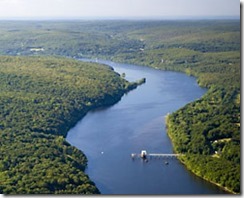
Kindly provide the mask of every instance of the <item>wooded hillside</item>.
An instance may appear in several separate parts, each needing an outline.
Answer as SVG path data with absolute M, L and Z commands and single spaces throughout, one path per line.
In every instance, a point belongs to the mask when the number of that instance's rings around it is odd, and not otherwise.
M 84 172 L 87 165 L 87 159 L 83 153 L 68 143 L 65 139 L 68 130 L 91 109 L 101 106 L 110 105 L 119 100 L 122 95 L 131 87 L 135 86 L 135 84 L 130 84 L 118 75 L 113 72 L 109 67 L 96 64 L 86 63 L 69 59 L 48 57 L 20 57 L 0 56 L 0 192 L 6 194 L 75 194 L 90 194 L 99 193 L 99 191 Z

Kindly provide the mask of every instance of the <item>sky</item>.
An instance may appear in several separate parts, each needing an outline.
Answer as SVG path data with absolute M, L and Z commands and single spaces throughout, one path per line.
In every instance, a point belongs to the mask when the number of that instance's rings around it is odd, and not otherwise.
M 74 18 L 163 18 L 170 18 L 191 17 L 195 18 L 208 17 L 218 17 L 222 16 L 229 17 L 240 17 L 240 0 L 0 0 L 0 18 Z

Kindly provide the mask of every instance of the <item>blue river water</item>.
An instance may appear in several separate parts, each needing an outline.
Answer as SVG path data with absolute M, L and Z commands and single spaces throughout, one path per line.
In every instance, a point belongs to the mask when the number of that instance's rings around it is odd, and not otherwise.
M 178 72 L 162 71 L 146 67 L 125 64 L 121 64 L 108 61 L 98 61 L 113 67 L 116 72 L 126 74 L 126 80 L 133 81 L 146 77 L 146 83 L 140 86 L 136 89 L 124 95 L 120 101 L 111 107 L 101 108 L 90 112 L 69 131 L 67 137 L 67 141 L 85 153 L 88 158 L 88 167 L 86 172 L 99 189 L 102 194 L 125 195 L 181 195 L 226 194 L 226 192 L 216 186 L 197 177 L 186 169 L 177 159 L 167 159 L 159 158 L 149 159 L 148 163 L 140 159 L 131 159 L 131 153 L 140 153 L 142 149 L 150 153 L 173 153 L 172 145 L 165 128 L 165 116 L 169 113 L 173 112 L 190 102 L 200 98 L 207 90 L 199 87 L 195 78 Z

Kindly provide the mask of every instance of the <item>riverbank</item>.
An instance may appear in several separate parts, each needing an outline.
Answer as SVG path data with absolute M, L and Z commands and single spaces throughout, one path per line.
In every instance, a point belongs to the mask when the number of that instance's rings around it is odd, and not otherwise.
M 167 133 L 171 140 L 176 153 L 182 153 L 186 152 L 186 156 L 179 157 L 180 162 L 190 171 L 199 177 L 225 190 L 230 193 L 235 194 L 239 194 L 238 189 L 239 191 L 239 183 L 235 183 L 235 185 L 230 185 L 227 181 L 233 182 L 235 180 L 232 178 L 238 178 L 239 174 L 240 167 L 235 167 L 234 169 L 235 164 L 226 160 L 221 161 L 220 157 L 215 157 L 209 153 L 208 155 L 204 154 L 190 153 L 186 148 L 187 142 L 190 140 L 182 140 L 185 138 L 180 135 L 179 130 L 178 133 L 174 126 L 176 121 L 172 119 L 172 115 L 167 115 L 165 120 L 167 128 Z M 226 179 L 226 175 L 233 175 L 227 178 Z M 177 112 L 173 113 L 174 116 Z M 225 185 L 222 184 L 225 182 Z M 220 181 L 223 183 L 218 182 Z
M 199 173 L 192 169 L 187 166 L 187 164 L 184 160 L 184 157 L 180 157 L 178 158 L 183 165 L 187 168 L 187 170 L 191 172 L 197 176 L 217 186 L 221 188 L 227 192 L 231 193 L 232 194 L 239 194 L 227 188 L 222 186 L 221 184 L 214 182 L 208 178 L 205 177 L 199 174 Z

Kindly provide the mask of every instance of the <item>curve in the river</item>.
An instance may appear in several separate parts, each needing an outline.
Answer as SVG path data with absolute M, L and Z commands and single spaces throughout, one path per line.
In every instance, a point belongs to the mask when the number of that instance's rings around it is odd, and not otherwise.
M 146 150 L 151 153 L 172 153 L 172 146 L 165 129 L 164 117 L 168 113 L 175 111 L 188 103 L 201 97 L 206 91 L 198 86 L 195 78 L 186 75 L 182 73 L 155 70 L 150 68 L 124 64 L 120 64 L 107 61 L 98 61 L 113 67 L 117 73 L 126 73 L 126 80 L 133 81 L 146 77 L 146 83 L 140 86 L 135 90 L 123 96 L 122 100 L 110 107 L 104 108 L 89 112 L 77 125 L 68 132 L 67 141 L 84 152 L 88 158 L 88 167 L 86 171 L 89 176 L 96 184 L 102 194 L 183 194 L 214 194 L 227 193 L 218 187 L 203 180 L 190 173 L 177 159 L 152 159 L 145 163 L 140 159 L 131 160 L 130 154 L 133 153 L 138 153 L 142 150 Z

